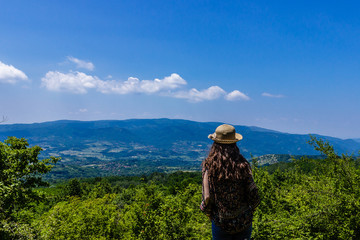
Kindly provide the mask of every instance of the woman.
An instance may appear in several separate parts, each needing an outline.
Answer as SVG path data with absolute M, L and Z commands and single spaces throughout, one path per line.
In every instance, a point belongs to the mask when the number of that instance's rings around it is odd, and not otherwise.
M 216 128 L 215 133 L 209 135 L 208 137 L 214 141 L 208 156 L 202 163 L 203 181 L 203 199 L 200 208 L 212 221 L 212 229 L 213 239 L 250 239 L 251 237 L 253 212 L 260 202 L 258 191 L 253 179 L 250 165 L 246 159 L 241 155 L 236 143 L 242 139 L 241 135 L 235 132 L 235 128 L 231 125 L 223 124 Z

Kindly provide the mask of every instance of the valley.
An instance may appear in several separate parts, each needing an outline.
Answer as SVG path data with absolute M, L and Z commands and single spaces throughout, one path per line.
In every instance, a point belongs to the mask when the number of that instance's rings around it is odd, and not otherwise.
M 223 123 L 215 122 L 199 122 L 177 119 L 132 119 L 128 120 L 76 121 L 65 120 L 30 124 L 0 124 L 0 141 L 5 140 L 9 135 L 27 139 L 30 146 L 37 145 L 43 149 L 40 157 L 45 158 L 50 156 L 61 157 L 61 160 L 47 177 L 51 179 L 57 179 L 79 177 L 89 177 L 113 175 L 130 175 L 145 174 L 153 172 L 173 172 L 178 170 L 187 171 L 199 171 L 202 160 L 206 157 L 213 141 L 206 137 L 214 131 L 216 127 Z M 310 135 L 289 134 L 256 127 L 241 126 L 237 124 L 236 129 L 245 138 L 238 143 L 241 152 L 250 162 L 252 157 L 258 157 L 258 164 L 262 166 L 284 161 L 291 161 L 292 157 L 299 158 L 304 155 L 319 155 L 307 142 Z M 360 143 L 351 139 L 346 140 L 324 136 L 314 135 L 333 144 L 338 154 L 357 154 L 360 149 Z

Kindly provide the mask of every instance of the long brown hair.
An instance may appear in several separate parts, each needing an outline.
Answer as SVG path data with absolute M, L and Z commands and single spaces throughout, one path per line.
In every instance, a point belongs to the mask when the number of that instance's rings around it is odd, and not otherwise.
M 202 166 L 203 172 L 208 169 L 208 174 L 210 182 L 225 180 L 241 180 L 248 179 L 251 175 L 251 170 L 250 166 L 248 162 L 240 153 L 240 151 L 236 144 L 237 143 L 229 144 L 222 144 L 214 142 L 211 148 L 208 157 L 202 162 Z

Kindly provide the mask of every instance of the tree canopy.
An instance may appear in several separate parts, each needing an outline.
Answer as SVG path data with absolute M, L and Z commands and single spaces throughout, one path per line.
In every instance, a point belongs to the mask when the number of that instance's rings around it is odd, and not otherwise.
M 24 192 L 23 180 L 37 178 L 39 173 L 45 173 L 57 159 L 52 158 L 39 161 L 44 168 L 37 167 L 38 171 L 23 175 L 9 174 L 1 178 L 2 189 L 15 188 L 9 192 L 1 191 L 8 205 L 3 200 L 1 207 L 6 214 L 2 211 L 1 239 L 211 239 L 211 223 L 199 208 L 201 196 L 201 172 L 154 173 L 146 175 L 101 177 L 82 179 L 73 179 L 54 185 L 50 188 L 44 187 L 40 180 L 31 180 L 30 188 L 32 192 L 27 199 L 26 203 L 21 202 L 17 194 L 9 194 L 15 191 Z M 319 159 L 308 158 L 296 159 L 288 163 L 283 162 L 265 167 L 258 167 L 255 160 L 253 164 L 253 174 L 261 195 L 261 202 L 254 216 L 252 238 L 258 239 L 360 239 L 360 181 L 359 158 L 354 156 L 338 155 L 330 144 L 313 137 L 309 143 L 326 157 Z M 39 148 L 33 148 L 33 155 L 30 150 L 25 140 L 13 139 L 1 144 L 1 164 L 4 164 L 4 153 L 8 150 L 7 161 L 15 161 L 12 166 L 26 172 L 27 167 L 32 168 L 29 156 L 38 156 Z M 13 159 L 27 159 L 22 167 Z M 16 207 L 10 207 L 12 198 L 13 199 Z M 30 153 L 16 153 L 21 149 Z M 7 167 L 8 171 L 17 172 L 17 170 Z
M 0 220 L 3 222 L 12 220 L 12 213 L 17 210 L 27 207 L 31 203 L 41 200 L 41 195 L 33 189 L 40 186 L 47 186 L 47 183 L 43 181 L 41 175 L 49 172 L 53 166 L 59 159 L 54 157 L 39 160 L 39 155 L 42 150 L 39 146 L 30 147 L 27 141 L 23 138 L 19 139 L 15 137 L 10 137 L 3 142 L 0 142 Z M 0 228 L 0 236 L 2 234 Z

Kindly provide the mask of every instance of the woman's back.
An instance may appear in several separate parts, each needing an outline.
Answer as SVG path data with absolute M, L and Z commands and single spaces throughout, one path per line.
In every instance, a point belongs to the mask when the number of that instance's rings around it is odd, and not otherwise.
M 250 226 L 252 222 L 253 213 L 253 209 L 255 209 L 259 202 L 256 186 L 251 177 L 251 179 L 239 181 L 226 180 L 210 184 L 210 191 L 212 208 L 211 213 L 212 219 L 216 225 L 220 227 L 225 231 L 231 233 L 239 232 Z
M 222 125 L 217 128 L 215 133 L 209 136 L 214 142 L 208 156 L 204 161 L 202 165 L 203 169 L 203 201 L 200 208 L 211 218 L 213 225 L 213 231 L 215 227 L 228 234 L 239 233 L 251 229 L 251 226 L 253 213 L 260 201 L 257 188 L 253 179 L 250 165 L 246 159 L 241 155 L 239 149 L 235 143 L 243 138 L 241 135 L 236 133 L 234 128 L 229 125 Z

